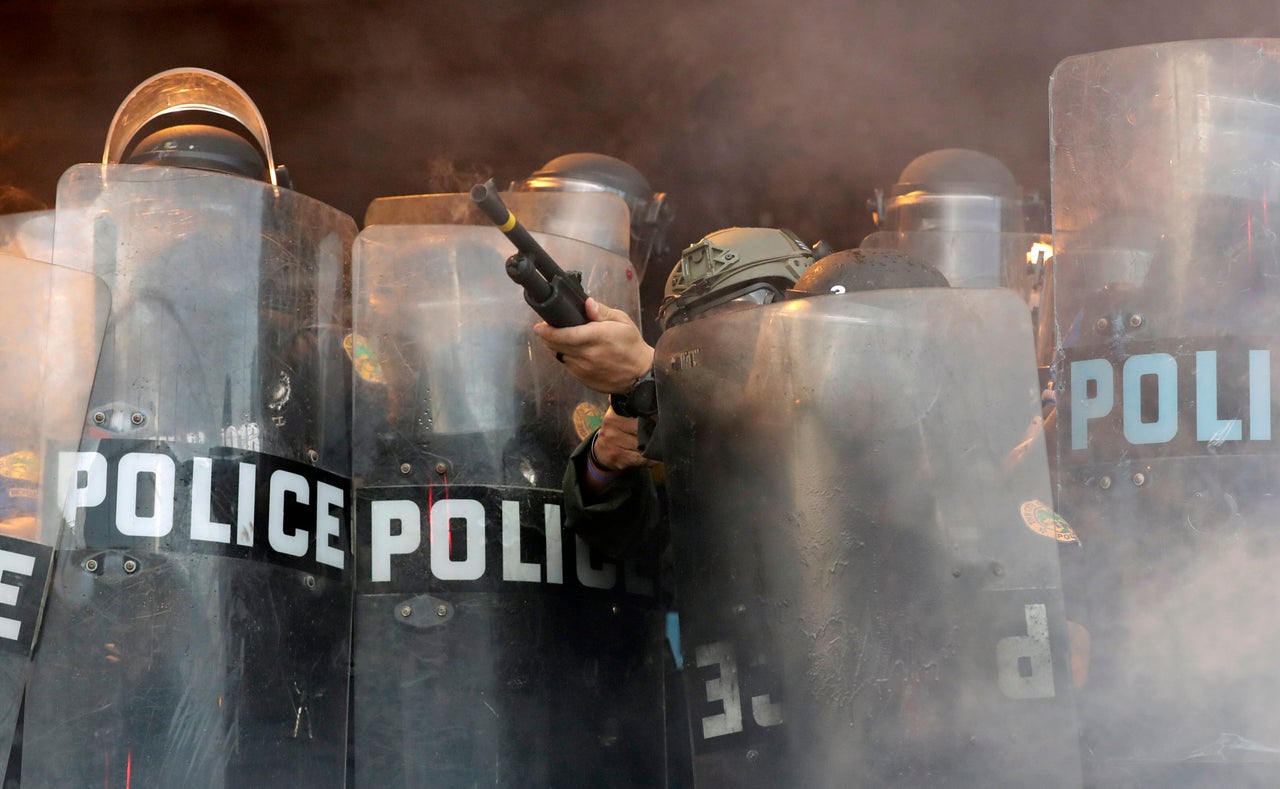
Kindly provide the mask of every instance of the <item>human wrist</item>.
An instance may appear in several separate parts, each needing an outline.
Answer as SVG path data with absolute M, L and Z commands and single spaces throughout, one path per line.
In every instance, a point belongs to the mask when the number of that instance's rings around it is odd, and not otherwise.
M 638 379 L 653 369 L 654 363 L 656 356 L 654 348 L 645 344 L 642 351 L 637 353 L 632 368 L 633 375 L 632 380 Z
M 605 465 L 597 456 L 594 449 L 599 434 L 597 431 L 592 437 L 588 446 L 587 459 L 587 473 L 598 481 L 612 481 L 622 474 L 623 470 L 611 468 Z

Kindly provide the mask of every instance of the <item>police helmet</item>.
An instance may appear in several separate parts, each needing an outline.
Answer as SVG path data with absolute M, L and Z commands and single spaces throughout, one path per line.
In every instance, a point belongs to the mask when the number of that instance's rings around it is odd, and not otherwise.
M 949 148 L 929 152 L 918 157 L 908 164 L 886 196 L 878 189 L 874 211 L 876 222 L 883 229 L 892 231 L 1021 232 L 1024 222 L 1021 190 L 1009 169 L 995 157 L 970 149 Z
M 668 276 L 664 299 L 658 310 L 658 323 L 663 330 L 734 302 L 761 304 L 777 301 L 815 261 L 814 252 L 790 230 L 769 228 L 730 228 L 713 232 L 684 250 L 680 260 Z
M 788 293 L 788 297 L 802 297 L 825 294 L 886 289 L 899 289 L 933 287 L 950 287 L 947 278 L 931 266 L 902 251 L 886 249 L 851 249 L 834 253 L 821 259 L 805 271 Z
M 103 159 L 104 164 L 118 163 L 171 166 L 225 173 L 283 185 L 285 172 L 276 170 L 265 125 L 256 106 L 243 90 L 223 76 L 203 69 L 183 68 L 162 72 L 138 85 L 120 105 L 109 129 Z
M 261 150 L 253 144 L 246 133 L 214 114 L 195 112 L 162 115 L 144 126 L 125 149 L 122 155 L 122 163 L 180 167 L 226 173 L 268 182 L 266 162 Z
M 629 207 L 631 226 L 631 261 L 641 279 L 650 260 L 666 253 L 665 237 L 674 213 L 665 193 L 654 193 L 647 180 L 635 167 L 617 158 L 597 153 L 573 153 L 554 158 L 522 182 L 512 185 L 516 191 L 549 190 L 553 191 L 608 192 L 621 197 Z

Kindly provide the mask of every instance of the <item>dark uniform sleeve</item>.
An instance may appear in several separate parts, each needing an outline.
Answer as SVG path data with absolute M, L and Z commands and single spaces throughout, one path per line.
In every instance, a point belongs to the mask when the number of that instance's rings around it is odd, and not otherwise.
M 619 559 L 629 550 L 652 536 L 656 530 L 659 510 L 656 487 L 649 469 L 640 468 L 628 469 L 600 494 L 591 494 L 584 490 L 580 481 L 585 476 L 588 453 L 594 432 L 574 450 L 565 471 L 563 486 L 566 528 L 581 537 L 586 543 L 609 559 Z

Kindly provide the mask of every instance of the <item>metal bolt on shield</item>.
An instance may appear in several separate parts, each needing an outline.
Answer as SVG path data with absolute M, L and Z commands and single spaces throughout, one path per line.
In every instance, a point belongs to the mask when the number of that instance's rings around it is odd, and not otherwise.
M 123 562 L 123 569 L 128 574 L 134 573 L 138 568 L 137 562 L 132 559 L 128 559 Z
M 399 468 L 400 472 L 403 474 L 409 474 L 412 469 L 411 465 L 408 463 L 402 463 Z
M 438 617 L 445 617 L 448 613 L 448 609 L 446 605 L 439 605 L 436 609 L 436 613 Z
M 399 610 L 400 616 L 406 618 L 412 615 L 413 610 L 410 605 L 402 605 Z
M 85 561 L 84 566 L 85 569 L 90 572 L 96 572 L 98 568 L 98 564 L 97 560 L 92 558 Z

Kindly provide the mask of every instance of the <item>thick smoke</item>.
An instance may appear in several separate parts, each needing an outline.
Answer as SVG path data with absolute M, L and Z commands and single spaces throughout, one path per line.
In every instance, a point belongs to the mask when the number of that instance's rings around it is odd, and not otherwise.
M 0 181 L 52 205 L 58 177 L 72 163 L 98 160 L 113 110 L 133 86 L 155 72 L 184 64 L 211 68 L 237 81 L 260 104 L 278 161 L 288 164 L 300 189 L 359 218 L 373 197 L 460 189 L 491 173 L 501 182 L 518 179 L 558 154 L 587 149 L 622 157 L 635 165 L 678 206 L 671 252 L 721 227 L 772 223 L 849 248 L 873 229 L 864 201 L 919 154 L 941 147 L 974 147 L 1004 160 L 1024 188 L 1049 193 L 1048 80 L 1055 64 L 1068 55 L 1155 41 L 1226 36 L 1280 36 L 1274 0 L 1205 3 L 1017 2 L 970 4 L 948 1 L 852 3 L 831 0 L 655 0 L 645 3 L 420 3 L 179 3 L 142 0 L 119 5 L 82 2 L 9 4 L 0 12 Z M 1250 483 L 1251 501 L 1209 484 L 1205 495 L 1227 511 L 1228 533 L 1205 537 L 1181 532 L 1153 542 L 1153 549 L 1187 550 L 1185 561 L 1163 564 L 1138 558 L 1118 571 L 1153 573 L 1121 602 L 1099 581 L 1089 602 L 1103 611 L 1125 605 L 1134 613 L 1117 633 L 1093 628 L 1090 681 L 1104 681 L 1107 660 L 1135 660 L 1116 676 L 1149 683 L 1151 708 L 1141 709 L 1125 694 L 1122 707 L 1081 707 L 1096 720 L 1117 722 L 1227 708 L 1237 720 L 1262 723 L 1131 755 L 1214 762 L 1249 754 L 1269 760 L 1280 743 L 1271 720 L 1280 704 L 1280 687 L 1256 682 L 1280 647 L 1275 564 L 1280 551 L 1260 533 L 1273 526 L 1274 480 L 1265 474 Z M 1189 709 L 1156 678 L 1195 673 L 1214 680 Z M 1081 521 L 1081 553 L 1091 556 L 1109 545 Z M 665 267 L 657 265 L 646 286 L 660 290 Z M 15 209 L 0 191 L 0 211 Z

